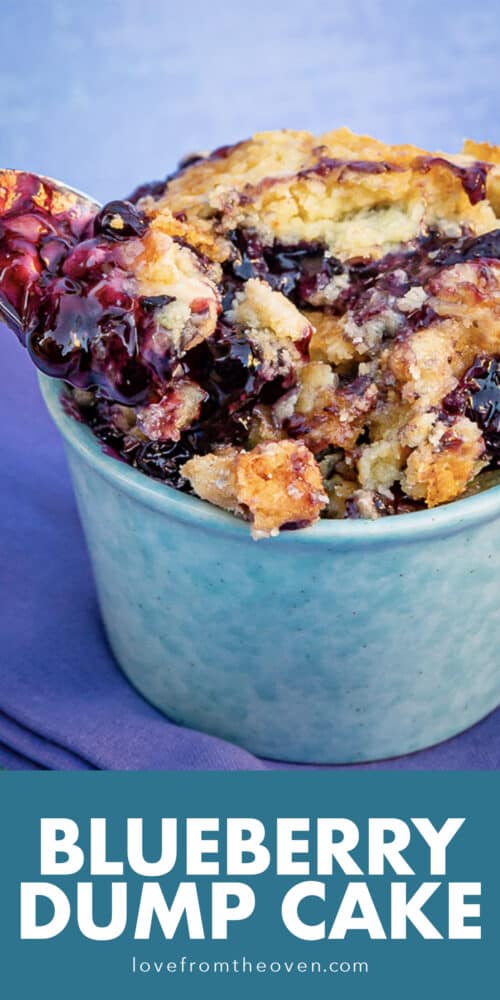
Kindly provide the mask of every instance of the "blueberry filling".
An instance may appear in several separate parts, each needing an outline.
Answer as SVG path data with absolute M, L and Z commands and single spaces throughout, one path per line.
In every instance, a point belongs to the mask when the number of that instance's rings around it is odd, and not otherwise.
M 101 236 L 112 241 L 126 240 L 135 237 L 139 238 L 145 234 L 147 225 L 144 215 L 129 201 L 113 201 L 106 204 L 96 216 L 94 222 L 94 236 Z
M 230 234 L 234 250 L 233 257 L 226 266 L 223 287 L 223 310 L 229 309 L 236 292 L 242 288 L 245 281 L 251 278 L 265 280 L 273 289 L 282 293 L 300 308 L 320 308 L 335 316 L 342 316 L 349 311 L 354 321 L 361 325 L 375 318 L 389 306 L 397 307 L 397 299 L 402 297 L 414 286 L 422 285 L 437 273 L 445 264 L 442 257 L 453 254 L 465 261 L 472 252 L 465 237 L 452 241 L 432 232 L 420 238 L 402 250 L 389 253 L 377 260 L 361 258 L 348 260 L 344 263 L 332 256 L 319 244 L 303 244 L 288 246 L 275 242 L 271 247 L 263 245 L 254 234 L 239 229 Z M 417 329 L 439 319 L 430 307 L 426 305 L 400 314 L 400 333 Z M 334 278 L 342 275 L 346 277 L 338 292 L 329 297 L 327 304 L 316 304 L 316 298 Z
M 468 197 L 471 204 L 474 205 L 486 198 L 486 186 L 487 178 L 490 167 L 487 163 L 475 162 L 470 166 L 462 167 L 446 159 L 436 156 L 419 157 L 416 163 L 421 171 L 426 172 L 434 166 L 438 164 L 449 170 L 458 177 Z
M 457 387 L 444 400 L 442 406 L 444 413 L 451 416 L 464 415 L 476 423 L 482 432 L 491 466 L 500 467 L 500 357 L 492 357 L 478 356 L 465 374 Z
M 97 236 L 71 247 L 56 276 L 45 276 L 40 286 L 37 320 L 27 335 L 27 346 L 35 362 L 45 373 L 62 378 L 81 388 L 99 385 L 104 393 L 121 402 L 136 404 L 147 398 L 155 381 L 155 373 L 145 357 L 141 355 L 141 343 L 152 321 L 150 310 L 142 308 L 131 279 L 114 248 L 118 244 Z
M 439 165 L 458 177 L 472 205 L 486 198 L 486 183 L 490 165 L 478 161 L 469 166 L 463 167 L 442 157 L 430 155 L 417 157 L 414 162 L 414 167 L 424 173 Z M 347 172 L 373 174 L 402 171 L 405 167 L 383 161 L 343 160 L 322 156 L 314 166 L 306 168 L 299 172 L 299 177 L 307 177 L 316 175 L 320 177 L 326 177 L 335 170 L 341 177 Z
M 400 172 L 403 168 L 399 166 L 382 161 L 366 160 L 344 160 L 326 156 L 322 156 L 317 163 L 313 166 L 305 168 L 299 172 L 299 177 L 306 178 L 312 176 L 326 177 L 331 173 L 335 171 L 341 175 L 349 171 L 356 173 L 377 174 L 389 172 Z
M 465 236 L 456 241 L 447 240 L 442 247 L 437 249 L 433 257 L 434 263 L 440 267 L 451 266 L 455 264 L 477 259 L 500 259 L 500 228 L 476 237 Z
M 0 314 L 15 331 L 22 342 L 37 325 L 40 305 L 43 296 L 42 281 L 47 282 L 52 275 L 58 274 L 68 251 L 91 232 L 94 216 L 71 213 L 58 213 L 56 206 L 56 191 L 50 184 L 45 185 L 46 200 L 43 208 L 35 199 L 40 187 L 39 178 L 28 174 L 22 174 L 17 179 L 15 196 L 12 204 L 4 213 L 0 222 Z
M 165 372 L 140 346 L 147 341 L 155 322 L 150 299 L 144 303 L 136 294 L 134 282 L 123 262 L 121 248 L 124 242 L 144 234 L 147 225 L 141 213 L 129 202 L 110 202 L 96 216 L 52 211 L 56 191 L 48 182 L 43 186 L 47 204 L 43 209 L 36 200 L 40 185 L 39 178 L 23 174 L 18 182 L 14 204 L 3 216 L 0 225 L 0 313 L 26 346 L 38 367 L 47 374 L 64 379 L 81 388 L 99 386 L 104 393 L 121 402 L 135 405 L 154 395 Z
M 263 245 L 254 234 L 238 229 L 229 234 L 234 248 L 233 258 L 226 267 L 226 275 L 229 287 L 234 292 L 239 285 L 231 279 L 238 279 L 243 282 L 251 278 L 259 278 L 266 281 L 274 290 L 279 291 L 298 305 L 304 305 L 318 292 L 326 286 L 333 276 L 342 274 L 344 270 L 342 263 L 334 257 L 329 256 L 320 244 L 303 244 L 288 246 L 275 242 L 271 248 Z
M 167 179 L 163 179 L 144 183 L 136 187 L 128 197 L 128 201 L 134 204 L 144 197 L 150 197 L 156 200 L 162 196 L 165 190 L 167 182 Z

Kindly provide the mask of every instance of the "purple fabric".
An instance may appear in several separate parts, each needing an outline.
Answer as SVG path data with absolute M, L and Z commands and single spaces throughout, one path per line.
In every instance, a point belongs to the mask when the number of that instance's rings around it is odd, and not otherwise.
M 0 500 L 0 767 L 66 769 L 208 769 L 223 770 L 284 768 L 290 766 L 260 760 L 229 743 L 173 725 L 140 697 L 122 676 L 108 648 L 99 619 L 90 569 L 72 496 L 62 445 L 39 396 L 34 369 L 12 335 L 0 328 L 2 379 L 0 418 L 3 460 Z M 434 748 L 404 758 L 361 767 L 393 769 L 500 769 L 500 709 L 495 713 L 463 735 Z
M 29 758 L 15 752 L 15 751 L 1 743 L 0 744 L 0 769 L 17 770 L 40 770 L 44 768 Z

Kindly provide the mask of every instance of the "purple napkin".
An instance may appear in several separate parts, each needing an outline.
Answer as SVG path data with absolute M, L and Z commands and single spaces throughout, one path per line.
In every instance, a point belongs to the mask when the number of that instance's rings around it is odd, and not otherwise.
M 0 516 L 0 766 L 12 768 L 87 769 L 180 769 L 223 770 L 283 768 L 287 765 L 260 760 L 227 742 L 172 724 L 146 702 L 125 680 L 110 653 L 99 619 L 90 568 L 72 496 L 61 442 L 39 396 L 35 372 L 15 338 L 2 327 L 0 333 L 2 380 L 0 403 L 2 452 Z M 385 763 L 361 765 L 366 768 L 413 769 L 500 769 L 500 709 L 467 733 L 435 748 Z

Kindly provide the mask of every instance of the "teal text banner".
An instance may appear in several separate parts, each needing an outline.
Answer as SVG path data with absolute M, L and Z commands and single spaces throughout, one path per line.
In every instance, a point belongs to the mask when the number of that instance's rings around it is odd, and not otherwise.
M 431 773 L 353 772 L 187 773 L 1 773 L 0 782 L 2 809 L 0 836 L 0 996 L 17 1000 L 50 995 L 51 1000 L 168 997 L 326 997 L 421 1000 L 452 996 L 455 1000 L 497 994 L 500 935 L 500 776 L 498 772 Z

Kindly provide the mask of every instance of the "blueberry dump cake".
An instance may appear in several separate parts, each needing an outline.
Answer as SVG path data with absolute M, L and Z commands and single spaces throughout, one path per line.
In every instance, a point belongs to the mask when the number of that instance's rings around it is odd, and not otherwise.
M 286 130 L 259 134 L 250 140 L 186 159 L 168 179 L 141 186 L 126 200 L 111 202 L 101 208 L 50 181 L 15 171 L 0 171 L 0 315 L 12 327 L 41 371 L 66 381 L 65 408 L 90 427 L 111 454 L 172 487 L 193 494 L 249 520 L 255 538 L 309 525 L 319 518 L 376 518 L 432 507 L 500 482 L 500 148 L 467 141 L 461 154 L 429 153 L 412 146 L 392 146 L 340 129 L 319 137 Z

